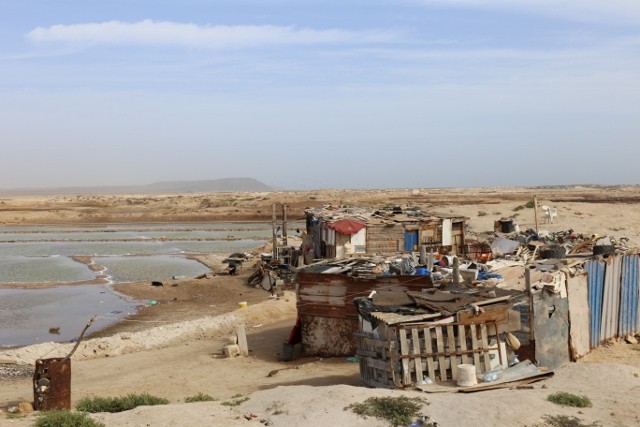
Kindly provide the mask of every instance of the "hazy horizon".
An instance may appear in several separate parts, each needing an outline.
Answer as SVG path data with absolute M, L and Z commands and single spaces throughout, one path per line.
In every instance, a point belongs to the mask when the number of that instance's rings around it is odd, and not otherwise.
M 118 0 L 99 2 L 29 0 L 0 2 L 0 139 L 3 148 L 0 172 L 0 189 L 127 186 L 166 182 L 252 177 L 270 186 L 288 189 L 502 187 L 565 185 L 634 185 L 640 183 L 636 160 L 640 155 L 640 2 L 581 0 L 414 0 L 292 1 Z

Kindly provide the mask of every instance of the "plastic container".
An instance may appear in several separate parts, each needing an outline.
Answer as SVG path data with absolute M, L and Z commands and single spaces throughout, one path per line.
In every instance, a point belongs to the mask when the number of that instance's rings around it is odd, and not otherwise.
M 239 307 L 242 308 L 246 308 L 248 307 L 248 303 L 245 301 L 241 301 L 243 302 L 239 302 Z
M 461 364 L 457 366 L 458 370 L 458 374 L 457 383 L 458 386 L 465 387 L 472 386 L 477 384 L 476 371 L 475 365 L 469 364 Z

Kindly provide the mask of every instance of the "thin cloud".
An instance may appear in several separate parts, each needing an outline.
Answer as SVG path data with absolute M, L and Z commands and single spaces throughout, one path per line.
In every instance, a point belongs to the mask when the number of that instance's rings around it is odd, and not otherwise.
M 392 42 L 397 36 L 389 31 L 350 31 L 338 29 L 320 30 L 316 29 L 266 25 L 212 26 L 200 26 L 194 24 L 145 20 L 134 23 L 116 21 L 67 25 L 56 25 L 45 28 L 39 27 L 26 34 L 27 40 L 38 43 L 51 43 L 127 45 L 167 45 L 204 48 L 237 48 L 270 45 L 356 44 L 381 43 Z
M 457 6 L 510 11 L 517 10 L 528 12 L 560 17 L 567 20 L 589 22 L 619 23 L 636 24 L 640 23 L 640 1 L 636 0 L 418 0 L 424 4 L 447 6 Z

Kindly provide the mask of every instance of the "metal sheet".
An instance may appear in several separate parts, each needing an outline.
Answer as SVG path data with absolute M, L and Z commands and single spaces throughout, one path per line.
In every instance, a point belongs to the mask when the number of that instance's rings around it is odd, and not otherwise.
M 620 293 L 621 278 L 622 256 L 608 258 L 606 262 L 604 287 L 603 292 L 602 315 L 602 322 L 600 332 L 600 342 L 613 338 L 618 337 L 618 321 L 619 315 Z
M 586 274 L 580 274 L 573 277 L 568 277 L 567 282 L 567 286 L 569 309 L 570 333 L 569 349 L 572 360 L 576 360 L 587 354 L 590 350 L 590 336 L 589 332 L 590 317 L 588 287 L 588 278 Z
M 356 352 L 357 343 L 353 332 L 358 330 L 358 321 L 349 319 L 332 318 L 303 315 L 301 319 L 302 343 L 302 351 L 305 356 L 333 357 L 342 356 L 353 356 Z
M 356 347 L 356 343 L 353 333 L 358 332 L 358 311 L 353 301 L 354 297 L 368 296 L 372 290 L 399 291 L 416 291 L 433 286 L 430 276 L 387 276 L 374 279 L 365 279 L 342 275 L 304 272 L 298 272 L 296 276 L 297 298 L 297 307 L 298 315 L 302 318 L 301 329 L 303 337 L 302 346 L 304 354 L 323 357 L 353 355 Z
M 637 254 L 624 256 L 623 259 L 620 301 L 620 311 L 618 332 L 619 336 L 625 336 L 629 334 L 635 334 L 640 329 L 638 304 L 639 296 L 639 261 L 640 257 Z
M 605 263 L 601 261 L 589 260 L 584 264 L 584 269 L 588 276 L 588 290 L 590 317 L 589 329 L 590 333 L 590 347 L 595 348 L 600 344 L 600 332 L 602 320 L 602 300 L 604 284 L 605 268 Z
M 49 359 L 40 359 L 36 361 L 33 380 L 34 396 L 34 409 L 41 411 L 70 409 L 71 393 L 71 360 L 68 358 L 51 358 Z
M 550 295 L 545 292 L 542 292 L 534 297 L 533 305 L 534 317 L 535 353 L 535 357 L 539 366 L 544 366 L 550 369 L 554 369 L 570 361 L 568 341 L 569 336 L 568 319 L 568 298 L 562 298 Z

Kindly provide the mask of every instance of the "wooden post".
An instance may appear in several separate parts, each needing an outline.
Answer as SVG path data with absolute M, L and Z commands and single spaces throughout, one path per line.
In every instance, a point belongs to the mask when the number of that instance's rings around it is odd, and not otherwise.
M 426 263 L 426 246 L 424 245 L 420 245 L 419 248 L 419 264 L 421 265 L 425 265 Z
M 531 342 L 535 340 L 534 330 L 533 305 L 533 296 L 531 292 L 531 285 L 532 287 L 531 278 L 531 273 L 533 268 L 536 268 L 532 265 L 530 266 L 526 266 L 525 271 L 525 289 L 528 294 L 529 302 L 529 313 L 528 313 L 530 329 L 529 334 L 529 338 Z
M 272 259 L 274 262 L 277 258 L 277 245 L 278 247 L 276 228 L 276 205 L 277 204 L 273 203 L 272 208 L 272 253 L 273 255 Z
M 537 196 L 534 195 L 534 209 L 535 227 L 536 235 L 540 234 L 539 233 L 539 228 L 538 213 L 537 208 L 538 210 L 538 205 Z
M 240 349 L 240 354 L 245 357 L 249 355 L 248 347 L 245 328 L 244 324 L 242 324 L 237 326 L 238 345 Z
M 458 258 L 456 255 L 453 259 L 453 283 L 455 284 L 459 284 L 460 282 L 459 262 Z
M 287 225 L 287 205 L 282 204 L 282 211 L 283 217 L 282 226 L 283 246 L 288 246 Z

